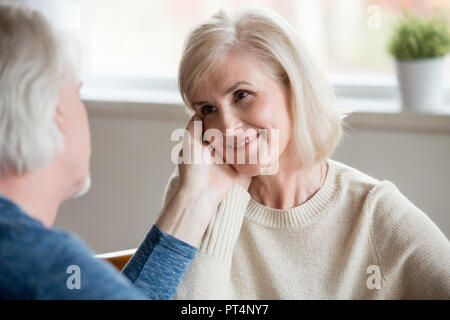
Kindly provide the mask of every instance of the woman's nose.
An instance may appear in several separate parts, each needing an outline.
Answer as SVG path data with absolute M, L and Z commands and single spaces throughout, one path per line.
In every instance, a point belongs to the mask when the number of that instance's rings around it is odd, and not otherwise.
M 241 128 L 242 130 L 242 122 L 241 115 L 237 112 L 233 110 L 227 110 L 225 109 L 221 111 L 219 123 L 220 122 L 219 126 L 221 127 L 217 128 L 226 136 L 230 135 L 234 135 L 234 133 L 237 129 Z

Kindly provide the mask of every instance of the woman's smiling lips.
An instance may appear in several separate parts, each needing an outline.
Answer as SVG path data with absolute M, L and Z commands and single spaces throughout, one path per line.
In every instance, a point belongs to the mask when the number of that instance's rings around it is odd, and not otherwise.
M 236 144 L 227 144 L 226 147 L 230 149 L 239 150 L 245 147 L 247 147 L 252 143 L 258 139 L 259 135 L 259 133 L 255 133 L 254 135 L 249 137 L 247 136 L 246 135 L 245 139 L 238 140 Z

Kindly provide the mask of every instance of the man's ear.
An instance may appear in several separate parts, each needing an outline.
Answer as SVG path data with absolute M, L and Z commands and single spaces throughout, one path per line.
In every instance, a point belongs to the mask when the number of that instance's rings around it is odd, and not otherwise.
M 66 129 L 66 120 L 62 111 L 62 106 L 58 103 L 56 107 L 56 109 L 54 119 L 61 133 L 64 133 Z

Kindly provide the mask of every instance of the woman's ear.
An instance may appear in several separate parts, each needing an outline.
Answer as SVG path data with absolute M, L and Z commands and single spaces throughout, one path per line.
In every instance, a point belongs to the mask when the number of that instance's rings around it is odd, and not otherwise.
M 66 120 L 62 111 L 62 106 L 58 103 L 56 107 L 56 111 L 55 113 L 54 120 L 58 127 L 61 133 L 64 133 L 66 129 Z

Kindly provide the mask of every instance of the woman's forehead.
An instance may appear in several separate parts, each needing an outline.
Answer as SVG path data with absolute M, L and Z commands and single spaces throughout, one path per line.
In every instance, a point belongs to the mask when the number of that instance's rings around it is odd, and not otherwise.
M 213 91 L 222 95 L 229 93 L 229 89 L 233 87 L 235 84 L 256 86 L 262 82 L 268 79 L 260 60 L 252 55 L 239 52 L 227 55 L 222 62 L 212 69 L 209 75 L 201 82 L 194 95 L 193 100 L 197 96 Z

